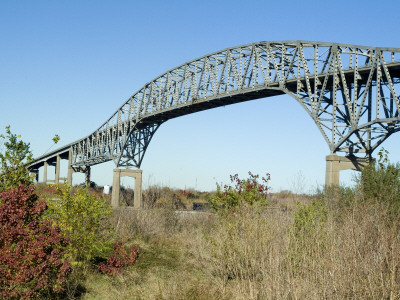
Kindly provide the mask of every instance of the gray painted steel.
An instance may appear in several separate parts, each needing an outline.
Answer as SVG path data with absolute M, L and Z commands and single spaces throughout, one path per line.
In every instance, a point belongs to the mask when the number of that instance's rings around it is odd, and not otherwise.
M 261 42 L 230 48 L 209 54 L 181 65 L 166 72 L 145 85 L 128 99 L 115 113 L 92 134 L 69 145 L 72 150 L 72 159 L 71 164 L 75 169 L 113 160 L 117 166 L 140 167 L 145 152 L 153 135 L 162 123 L 172 118 L 220 106 L 261 98 L 284 94 L 288 94 L 298 101 L 316 124 L 329 146 L 331 153 L 342 152 L 349 154 L 360 154 L 369 157 L 378 146 L 393 133 L 400 129 L 399 115 L 400 103 L 398 98 L 400 85 L 400 48 L 387 48 L 304 41 L 280 41 L 276 42 Z M 66 146 L 40 158 L 36 161 L 66 151 Z M 282 115 L 282 122 L 290 122 L 290 116 Z

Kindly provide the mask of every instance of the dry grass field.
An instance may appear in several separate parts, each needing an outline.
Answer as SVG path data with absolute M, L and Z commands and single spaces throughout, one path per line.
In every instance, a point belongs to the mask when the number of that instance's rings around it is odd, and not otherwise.
M 292 195 L 272 201 L 268 207 L 245 207 L 228 216 L 204 212 L 193 214 L 176 214 L 172 208 L 156 208 L 137 211 L 122 209 L 114 212 L 113 221 L 118 238 L 128 245 L 139 245 L 141 251 L 137 262 L 119 275 L 112 277 L 89 271 L 84 284 L 84 292 L 79 296 L 83 299 L 374 299 L 400 299 L 400 217 L 393 218 L 388 204 L 367 200 L 345 189 L 339 189 L 309 197 Z

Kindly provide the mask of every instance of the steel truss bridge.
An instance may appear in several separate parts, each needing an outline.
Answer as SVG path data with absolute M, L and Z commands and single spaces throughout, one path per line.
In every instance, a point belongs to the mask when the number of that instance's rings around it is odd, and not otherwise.
M 286 94 L 292 96 L 304 109 L 314 121 L 328 145 L 331 154 L 342 152 L 349 156 L 370 158 L 374 150 L 392 134 L 400 130 L 399 103 L 400 73 L 400 48 L 373 47 L 331 43 L 302 41 L 278 41 L 274 42 L 260 42 L 224 49 L 185 63 L 164 73 L 147 83 L 116 110 L 96 131 L 77 141 L 36 159 L 31 165 L 32 169 L 38 168 L 45 161 L 57 156 L 68 157 L 70 166 L 76 170 L 83 170 L 97 164 L 112 160 L 117 167 L 131 167 L 140 168 L 146 150 L 153 136 L 161 124 L 173 118 L 221 106 L 262 98 Z M 284 118 L 289 122 L 289 116 Z

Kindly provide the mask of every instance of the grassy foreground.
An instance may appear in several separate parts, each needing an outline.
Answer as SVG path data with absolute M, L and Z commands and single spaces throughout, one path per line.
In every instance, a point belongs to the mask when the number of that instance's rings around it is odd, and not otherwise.
M 257 183 L 258 175 L 249 174 L 249 179 L 241 181 L 236 174 L 230 177 L 235 187 L 217 187 L 217 193 L 211 194 L 152 186 L 143 193 L 145 209 L 137 211 L 127 208 L 111 211 L 109 207 L 109 198 L 103 196 L 100 189 L 90 190 L 67 186 L 63 188 L 41 185 L 31 186 L 32 180 L 24 162 L 30 160 L 29 145 L 22 142 L 6 127 L 6 136 L 0 134 L 0 139 L 5 139 L 5 152 L 0 154 L 0 217 L 1 222 L 0 239 L 1 260 L 0 293 L 7 299 L 199 299 L 400 299 L 400 164 L 391 164 L 384 149 L 378 152 L 379 162 L 364 167 L 354 189 L 327 189 L 314 196 L 299 196 L 288 194 L 284 197 L 270 198 L 267 185 Z M 189 208 L 192 203 L 206 201 L 215 209 L 214 213 L 189 213 L 181 209 Z M 123 190 L 120 205 L 132 204 L 132 193 Z M 268 173 L 262 180 L 266 184 L 270 178 Z M 60 233 L 67 235 L 63 243 Z M 139 258 L 136 246 L 140 248 Z
M 220 215 L 211 213 L 177 214 L 172 209 L 120 210 L 114 212 L 113 221 L 119 239 L 129 245 L 139 245 L 141 251 L 137 262 L 119 275 L 112 277 L 94 272 L 89 274 L 84 284 L 85 289 L 81 295 L 81 299 L 350 299 L 400 299 L 400 219 L 398 215 L 394 218 L 392 209 L 385 203 L 367 200 L 347 189 L 336 189 L 311 197 L 290 196 L 284 199 L 275 200 L 266 208 L 243 208 L 231 215 Z

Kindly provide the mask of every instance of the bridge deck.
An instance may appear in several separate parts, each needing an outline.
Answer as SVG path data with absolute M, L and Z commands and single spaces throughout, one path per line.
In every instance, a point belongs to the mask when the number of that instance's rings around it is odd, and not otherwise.
M 75 166 L 88 166 L 107 161 L 123 154 L 120 146 L 115 146 L 120 140 L 127 141 L 126 135 L 136 131 L 146 130 L 153 124 L 160 124 L 170 119 L 205 110 L 246 101 L 291 93 L 298 96 L 301 88 L 302 98 L 296 99 L 304 106 L 309 105 L 310 97 L 325 100 L 319 94 L 336 89 L 335 84 L 343 84 L 337 88 L 346 90 L 345 85 L 355 84 L 366 89 L 375 84 L 370 82 L 371 72 L 379 64 L 385 65 L 391 77 L 380 76 L 379 85 L 385 84 L 394 85 L 384 80 L 400 80 L 399 48 L 384 48 L 302 41 L 285 41 L 283 42 L 261 42 L 223 50 L 186 63 L 170 70 L 148 83 L 119 108 L 99 129 L 86 137 L 36 158 L 29 167 L 36 170 L 46 162 L 54 165 L 58 157 L 68 159 L 72 148 L 77 145 L 80 152 L 74 155 L 80 159 L 71 163 Z M 351 119 L 351 115 L 347 116 L 348 112 L 336 107 L 330 113 L 325 107 L 318 117 L 319 127 L 332 151 L 339 148 L 335 141 L 335 134 L 347 136 L 337 130 L 339 120 Z M 382 119 L 377 118 L 359 126 L 358 131 L 367 125 L 370 127 Z M 260 74 L 266 70 L 270 75 L 263 73 L 264 81 L 260 84 L 261 75 L 254 76 L 255 69 Z M 391 53 L 391 58 L 384 63 L 383 51 Z M 336 55 L 343 55 L 350 59 L 346 62 L 341 58 L 332 58 Z M 324 131 L 325 127 L 332 131 L 333 137 L 329 137 Z M 193 83 L 195 86 L 190 98 L 187 93 Z M 320 85 L 316 81 L 325 82 L 324 91 L 320 91 Z M 216 89 L 212 87 L 212 91 L 209 95 L 210 87 L 215 84 L 219 85 Z M 392 88 L 392 98 L 398 100 Z M 233 81 L 237 86 L 232 90 L 228 86 L 233 86 Z M 147 145 L 141 145 L 143 154 Z M 385 122 L 391 122 L 393 118 L 386 118 Z M 347 125 L 350 133 L 355 129 Z M 329 119 L 329 125 L 321 124 Z M 227 64 L 231 69 L 224 71 Z M 225 86 L 220 93 L 219 86 Z M 343 102 L 355 101 L 349 98 Z M 131 115 L 132 110 L 139 115 Z M 386 115 L 389 110 L 384 107 Z M 121 116 L 129 115 L 130 119 Z M 309 51 L 303 51 L 307 46 Z M 360 66 L 356 65 L 360 59 Z M 349 111 L 352 107 L 345 107 Z M 342 52 L 338 52 L 338 46 Z M 265 75 L 269 81 L 265 81 Z M 332 79 L 335 75 L 338 79 Z M 300 72 L 305 75 L 299 76 Z M 179 99 L 175 99 L 177 94 Z

